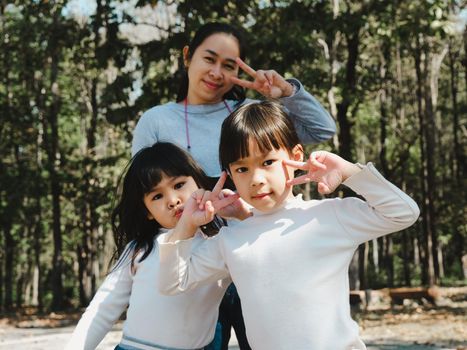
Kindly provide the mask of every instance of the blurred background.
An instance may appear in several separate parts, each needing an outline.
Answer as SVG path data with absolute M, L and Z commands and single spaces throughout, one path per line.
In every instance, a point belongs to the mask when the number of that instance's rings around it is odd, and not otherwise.
M 350 270 L 351 289 L 359 291 L 401 287 L 420 287 L 430 297 L 427 287 L 458 288 L 457 298 L 464 301 L 467 270 L 466 240 L 467 28 L 467 12 L 464 1 L 449 0 L 411 1 L 390 0 L 216 1 L 99 0 L 25 1 L 0 0 L 0 311 L 4 316 L 35 315 L 77 310 L 87 305 L 106 273 L 114 249 L 110 219 L 118 178 L 129 158 L 133 128 L 141 113 L 152 106 L 174 100 L 183 66 L 181 50 L 201 24 L 213 20 L 225 21 L 244 29 L 248 41 L 247 63 L 256 69 L 274 69 L 287 77 L 296 77 L 329 111 L 338 124 L 338 132 L 332 141 L 314 147 L 333 151 L 354 162 L 373 161 L 387 178 L 415 198 L 422 211 L 417 223 L 405 231 L 369 242 L 358 249 Z M 319 198 L 314 185 L 301 188 L 306 197 Z M 357 292 L 357 303 L 366 304 L 365 295 Z

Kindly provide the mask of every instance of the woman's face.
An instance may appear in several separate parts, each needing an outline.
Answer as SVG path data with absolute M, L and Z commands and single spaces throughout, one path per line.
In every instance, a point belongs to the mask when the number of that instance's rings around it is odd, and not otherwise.
M 187 98 L 189 104 L 212 104 L 222 101 L 223 95 L 229 91 L 233 85 L 230 80 L 230 77 L 238 75 L 238 66 L 234 60 L 240 55 L 238 41 L 234 36 L 224 33 L 216 33 L 208 37 L 198 46 L 190 60 L 188 57 L 188 47 L 186 46 L 183 51 L 185 62 L 188 68 L 189 85 Z

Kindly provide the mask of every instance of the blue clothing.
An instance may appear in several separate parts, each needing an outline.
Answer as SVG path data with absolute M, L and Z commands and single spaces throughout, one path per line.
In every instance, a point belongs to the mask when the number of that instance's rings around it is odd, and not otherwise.
M 202 350 L 205 348 L 193 349 L 186 349 L 167 347 L 156 344 L 150 342 L 142 341 L 138 339 L 124 335 L 123 333 L 122 339 L 126 341 L 128 341 L 132 343 L 132 345 L 126 344 L 118 344 L 115 349 L 116 350 L 147 350 L 151 349 L 152 350 Z

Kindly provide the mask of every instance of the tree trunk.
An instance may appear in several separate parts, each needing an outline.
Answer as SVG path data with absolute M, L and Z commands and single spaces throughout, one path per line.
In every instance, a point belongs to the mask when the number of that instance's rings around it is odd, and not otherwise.
M 4 275 L 3 271 L 4 271 L 5 262 L 3 258 L 4 256 L 3 252 L 0 252 L 0 313 L 3 313 L 4 309 L 4 290 L 5 282 Z
M 34 259 L 35 266 L 34 270 L 33 301 L 34 305 L 37 305 L 39 312 L 42 312 L 44 308 L 43 299 L 43 290 L 41 282 L 42 277 L 41 254 L 41 241 L 43 237 L 42 220 L 43 222 L 41 199 L 41 193 L 36 191 L 35 206 L 35 211 L 37 214 L 37 219 L 33 233 Z M 38 123 L 38 132 L 36 142 L 36 147 L 37 151 L 36 156 L 36 170 L 39 174 L 42 168 L 43 170 L 43 159 L 42 148 L 44 148 L 43 141 L 44 130 L 43 127 L 43 123 Z
M 457 98 L 458 89 L 457 85 L 457 76 L 455 68 L 455 63 L 458 57 L 457 53 L 453 49 L 451 45 L 449 47 L 449 60 L 450 82 L 451 93 L 452 111 L 453 122 L 452 126 L 453 144 L 453 154 L 455 155 L 453 164 L 452 173 L 455 177 L 457 186 L 459 186 L 461 182 L 462 177 L 461 172 L 461 168 L 466 165 L 463 165 L 462 149 L 459 143 L 459 136 L 458 136 L 460 128 L 459 121 L 459 114 Z
M 337 54 L 342 35 L 340 31 L 336 30 L 333 36 L 330 41 L 330 45 L 324 40 L 318 38 L 318 43 L 323 47 L 324 55 L 329 64 L 329 69 L 330 75 L 328 92 L 327 93 L 331 116 L 336 120 L 337 118 L 337 108 L 335 95 L 335 91 L 336 79 L 339 67 L 337 59 Z M 333 6 L 333 20 L 336 20 L 338 18 L 340 9 L 339 0 L 332 0 Z M 339 144 L 337 132 L 333 137 L 333 142 L 335 150 L 339 149 Z
M 425 56 L 425 66 L 426 72 L 425 76 L 431 77 L 425 80 L 428 85 L 425 89 L 425 104 L 426 122 L 425 126 L 426 154 L 427 195 L 428 223 L 428 234 L 427 238 L 429 259 L 433 261 L 433 269 L 434 274 L 429 274 L 429 285 L 439 284 L 439 266 L 437 256 L 436 216 L 435 204 L 436 196 L 436 189 L 435 172 L 436 166 L 435 161 L 437 153 L 436 146 L 436 132 L 437 128 L 436 121 L 436 115 L 438 91 L 438 80 L 441 63 L 448 51 L 446 46 L 441 53 L 434 55 L 431 61 L 429 59 L 429 53 L 426 49 Z M 429 65 L 431 69 L 428 71 Z M 431 261 L 429 265 L 431 268 Z
M 53 257 L 52 262 L 53 266 L 52 275 L 52 289 L 53 295 L 52 306 L 52 310 L 61 310 L 63 306 L 63 289 L 62 274 L 63 268 L 62 247 L 61 224 L 61 218 L 60 199 L 61 189 L 58 177 L 57 170 L 53 164 L 50 169 L 51 171 L 51 181 L 53 224 Z M 58 137 L 58 134 L 52 133 L 56 135 L 51 137 L 53 138 Z M 55 157 L 53 157 L 53 162 L 55 162 Z M 57 150 L 54 146 L 53 149 Z M 56 126 L 52 128 L 56 129 Z
M 409 248 L 409 242 L 408 233 L 406 229 L 402 234 L 402 246 L 403 264 L 404 280 L 404 284 L 407 286 L 411 286 L 411 271 L 410 267 Z
M 350 106 L 353 101 L 353 93 L 356 83 L 356 66 L 359 49 L 359 30 L 347 36 L 347 52 L 348 54 L 346 68 L 345 80 L 342 93 L 342 102 L 337 105 L 337 119 L 340 131 L 338 136 L 339 144 L 338 153 L 345 159 L 352 162 L 352 152 L 353 144 L 351 136 L 351 128 L 352 124 L 347 115 Z M 360 287 L 358 267 L 358 256 L 354 256 L 351 267 L 349 277 L 354 288 L 359 289 Z M 348 196 L 351 192 L 345 188 L 344 191 L 344 196 Z
M 27 257 L 27 261 L 25 274 L 24 285 L 24 295 L 23 299 L 24 305 L 28 306 L 32 306 L 32 295 L 34 279 L 34 265 L 35 267 L 34 258 L 34 246 L 30 245 L 28 248 Z M 36 225 L 32 225 L 34 226 L 28 228 L 28 241 L 34 242 L 34 232 L 33 227 Z
M 349 268 L 349 288 L 352 290 L 358 290 L 360 289 L 359 270 L 359 250 L 357 249 L 354 254 L 351 261 Z
M 368 277 L 367 279 L 368 263 L 369 244 L 370 243 L 366 242 L 359 246 L 358 252 L 359 260 L 359 274 L 360 288 L 358 289 L 363 290 L 368 289 Z
M 465 80 L 465 84 L 467 87 L 467 25 L 464 30 L 463 36 L 464 50 L 464 64 L 463 62 Z M 466 96 L 467 99 L 467 89 L 465 90 Z
M 353 144 L 351 134 L 351 128 L 353 124 L 349 119 L 348 114 L 350 107 L 354 101 L 354 93 L 356 85 L 356 66 L 359 52 L 360 36 L 360 27 L 357 31 L 347 35 L 347 56 L 345 80 L 342 93 L 342 102 L 338 104 L 337 111 L 337 119 L 340 127 L 339 140 L 339 154 L 345 159 L 349 161 L 353 160 L 352 154 Z
M 425 99 L 422 97 L 425 95 L 422 74 L 422 68 L 421 51 L 419 38 L 417 36 L 416 43 L 416 47 L 414 51 L 416 77 L 417 89 L 416 87 L 417 103 L 417 111 L 419 122 L 420 157 L 420 174 L 421 202 L 422 206 L 421 210 L 422 222 L 422 236 L 423 248 L 419 255 L 424 258 L 421 261 L 422 284 L 431 284 L 430 281 L 434 280 L 434 276 L 433 257 L 431 253 L 431 235 L 429 232 L 429 223 L 427 189 L 427 174 L 425 142 L 426 139 L 424 111 L 424 107 Z
M 4 306 L 5 310 L 11 310 L 13 307 L 13 286 L 14 264 L 14 256 L 15 248 L 16 244 L 11 233 L 11 224 L 7 223 L 3 225 L 4 238 L 5 248 L 4 246 L 5 254 L 5 293 Z
M 372 251 L 373 263 L 376 275 L 380 274 L 379 273 L 379 262 L 378 239 L 373 239 L 372 242 L 373 248 L 372 246 Z
M 385 247 L 386 247 L 385 258 L 385 266 L 387 273 L 387 285 L 389 288 L 394 287 L 394 274 L 393 253 L 393 241 L 391 236 L 387 236 L 383 236 L 386 242 Z
M 444 268 L 444 261 L 442 247 L 440 243 L 437 248 L 437 258 L 439 265 L 439 276 L 440 278 L 444 278 L 445 277 Z
M 458 88 L 457 76 L 455 66 L 458 56 L 451 45 L 449 47 L 449 61 L 450 77 L 451 97 L 453 113 L 453 118 L 452 131 L 454 140 L 453 145 L 454 160 L 452 163 L 452 173 L 455 177 L 456 181 L 456 188 L 460 188 L 465 172 L 466 163 L 460 143 L 458 135 L 461 128 L 459 124 L 459 115 L 457 98 Z M 462 258 L 464 254 L 464 237 L 460 231 L 462 216 L 464 209 L 464 205 L 455 204 L 455 211 L 459 213 L 456 217 L 452 226 L 453 230 L 453 239 L 455 255 L 454 258 L 461 267 L 462 267 Z M 460 267 L 459 271 L 458 278 L 462 279 L 464 278 L 463 269 Z M 461 199 L 463 203 L 466 200 Z
M 87 267 L 87 263 L 89 256 L 87 245 L 86 233 L 83 233 L 83 238 L 81 244 L 77 248 L 78 271 L 79 289 L 79 296 L 80 306 L 84 307 L 88 305 L 91 291 L 90 278 Z
M 99 220 L 97 215 L 94 194 L 94 190 L 87 194 L 89 196 L 87 212 L 88 212 L 90 243 L 90 256 L 91 282 L 91 296 L 97 291 L 97 285 L 96 281 L 99 276 L 96 276 L 94 272 L 98 257 L 98 230 Z M 89 160 L 91 164 L 89 164 L 87 172 L 88 176 L 87 188 L 92 189 L 93 185 L 93 181 L 99 181 L 95 177 L 93 170 L 96 167 L 91 163 L 96 156 L 96 138 L 98 117 L 99 109 L 97 99 L 97 87 L 98 81 L 96 77 L 92 82 L 91 97 L 91 104 L 92 108 L 90 128 L 88 129 L 87 142 Z
M 52 100 L 50 106 L 44 119 L 47 123 L 44 127 L 44 141 L 48 156 L 48 167 L 50 174 L 50 187 L 52 199 L 52 213 L 53 221 L 52 225 L 53 239 L 53 255 L 52 262 L 53 266 L 52 273 L 52 292 L 53 296 L 51 306 L 52 310 L 60 310 L 64 307 L 63 290 L 63 283 L 62 279 L 63 269 L 62 244 L 61 227 L 61 211 L 60 202 L 61 190 L 58 165 L 59 140 L 58 131 L 58 115 L 60 110 L 61 100 L 58 83 L 59 65 L 59 53 L 58 34 L 59 30 L 57 21 L 61 11 L 61 7 L 55 10 L 52 29 L 49 42 L 50 78 L 50 85 Z
M 41 230 L 42 232 L 41 223 L 41 216 L 39 216 L 39 221 L 36 225 L 34 232 L 34 264 L 35 262 L 34 271 L 34 275 L 33 292 L 32 303 L 38 307 L 38 311 L 41 312 L 43 311 L 43 289 L 41 286 L 41 279 L 42 271 L 40 258 L 41 252 Z M 39 210 L 41 210 L 40 204 L 40 200 L 38 201 Z
M 94 271 L 94 266 L 98 258 L 97 252 L 98 250 L 98 216 L 96 212 L 96 208 L 93 188 L 96 180 L 93 170 L 95 167 L 93 161 L 96 155 L 96 137 L 99 111 L 98 100 L 98 76 L 92 77 L 90 93 L 90 119 L 89 126 L 86 131 L 86 137 L 87 143 L 84 158 L 84 171 L 85 191 L 84 195 L 85 201 L 85 207 L 84 211 L 85 219 L 85 228 L 82 243 L 83 252 L 82 253 L 83 263 L 86 282 L 84 288 L 80 288 L 81 298 L 81 303 L 85 302 L 86 304 L 97 289 L 96 277 Z M 106 13 L 102 1 L 97 1 L 96 14 L 93 24 L 94 44 L 94 62 L 98 63 L 98 51 L 101 38 L 100 31 L 102 27 L 107 21 Z
M 40 270 L 39 268 L 36 264 L 33 269 L 32 294 L 31 292 L 31 305 L 39 307 L 38 308 L 38 312 L 42 312 L 43 307 L 42 306 L 42 299 L 40 296 Z
M 387 98 L 388 94 L 387 83 L 386 75 L 387 67 L 390 61 L 390 56 L 389 47 L 384 43 L 380 54 L 380 69 L 379 69 L 381 85 L 379 93 L 380 111 L 380 150 L 379 157 L 382 169 L 383 175 L 387 178 L 389 175 L 389 170 L 386 151 L 387 151 L 386 145 L 387 131 L 388 118 L 387 107 Z
M 15 300 L 15 302 L 16 308 L 20 309 L 22 307 L 23 301 L 23 292 L 24 282 L 25 278 L 23 273 L 19 274 L 18 273 L 18 277 L 16 281 Z

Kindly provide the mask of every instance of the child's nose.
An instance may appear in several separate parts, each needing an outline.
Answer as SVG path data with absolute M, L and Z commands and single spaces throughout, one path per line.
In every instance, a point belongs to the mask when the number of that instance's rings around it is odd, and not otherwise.
M 180 198 L 179 198 L 175 196 L 174 196 L 170 198 L 169 197 L 168 203 L 168 207 L 172 209 L 173 208 L 180 204 L 181 202 Z
M 261 170 L 257 170 L 253 172 L 251 180 L 251 185 L 254 186 L 264 184 L 265 181 L 263 172 Z

